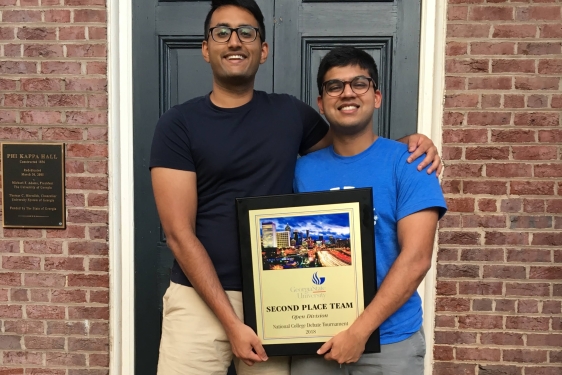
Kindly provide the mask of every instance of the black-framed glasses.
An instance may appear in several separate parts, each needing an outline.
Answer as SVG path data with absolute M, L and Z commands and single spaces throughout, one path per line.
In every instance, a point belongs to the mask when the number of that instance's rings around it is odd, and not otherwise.
M 250 43 L 256 40 L 259 33 L 259 28 L 250 26 L 244 26 L 233 28 L 226 26 L 217 26 L 209 29 L 209 33 L 214 41 L 218 43 L 227 43 L 230 39 L 233 32 L 236 32 L 239 40 L 243 43 Z
M 343 81 L 338 79 L 328 80 L 323 83 L 323 89 L 326 94 L 333 97 L 337 97 L 341 95 L 345 89 L 345 85 L 349 84 L 351 89 L 355 94 L 360 95 L 365 94 L 370 88 L 372 82 L 373 87 L 376 91 L 376 85 L 372 78 L 363 76 L 355 76 L 352 80 L 348 81 Z

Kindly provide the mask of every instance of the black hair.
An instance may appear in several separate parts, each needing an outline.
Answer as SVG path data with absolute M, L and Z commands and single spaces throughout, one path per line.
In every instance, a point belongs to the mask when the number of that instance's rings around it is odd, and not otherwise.
M 318 71 L 317 78 L 318 91 L 320 95 L 322 95 L 323 89 L 324 76 L 330 69 L 334 67 L 357 66 L 368 71 L 370 76 L 373 80 L 373 84 L 375 91 L 379 87 L 377 66 L 372 56 L 366 52 L 358 48 L 345 46 L 346 47 L 337 47 L 333 49 L 321 60 Z
M 220 7 L 230 5 L 242 8 L 250 12 L 258 22 L 259 32 L 260 37 L 262 42 L 266 41 L 265 40 L 265 32 L 264 17 L 261 10 L 257 4 L 254 0 L 211 0 L 211 8 L 206 17 L 204 23 L 204 32 L 205 40 L 207 40 L 209 36 L 210 21 L 213 13 Z

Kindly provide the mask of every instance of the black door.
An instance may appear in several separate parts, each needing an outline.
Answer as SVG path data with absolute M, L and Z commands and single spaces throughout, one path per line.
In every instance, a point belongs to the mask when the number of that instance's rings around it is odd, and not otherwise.
M 177 1 L 133 0 L 134 150 L 135 238 L 135 374 L 155 375 L 159 346 L 162 297 L 169 283 L 169 273 L 173 258 L 161 230 L 153 198 L 148 167 L 151 140 L 155 124 L 162 113 L 174 105 L 209 92 L 212 87 L 210 66 L 202 59 L 200 47 L 203 36 L 203 21 L 210 7 L 210 1 Z M 283 92 L 293 94 L 316 108 L 316 95 L 315 76 L 320 60 L 330 48 L 340 45 L 350 45 L 362 48 L 372 54 L 379 67 L 383 106 L 375 115 L 375 129 L 379 135 L 395 139 L 416 131 L 417 109 L 420 12 L 420 0 L 376 1 L 257 0 L 265 17 L 267 41 L 270 45 L 270 55 L 268 61 L 260 67 L 256 82 L 256 89 L 272 92 Z

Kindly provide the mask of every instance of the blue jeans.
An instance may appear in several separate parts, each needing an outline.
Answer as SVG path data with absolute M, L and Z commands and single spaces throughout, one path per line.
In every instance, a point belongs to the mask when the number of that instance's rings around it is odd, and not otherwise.
M 425 337 L 422 329 L 405 340 L 393 344 L 381 345 L 381 353 L 375 353 L 363 354 L 356 363 L 339 365 L 336 361 L 328 361 L 320 356 L 296 356 L 292 358 L 291 369 L 291 375 L 312 375 L 316 374 L 331 375 L 423 375 L 424 369 L 424 359 L 426 348 Z

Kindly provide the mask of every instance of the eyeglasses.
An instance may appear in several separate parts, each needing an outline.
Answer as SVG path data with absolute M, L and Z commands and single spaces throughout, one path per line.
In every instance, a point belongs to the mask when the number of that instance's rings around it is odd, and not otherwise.
M 250 43 L 256 40 L 259 33 L 259 28 L 248 26 L 243 26 L 235 28 L 224 26 L 217 26 L 209 29 L 209 33 L 214 41 L 218 43 L 225 43 L 229 42 L 233 32 L 236 32 L 239 40 L 243 43 Z
M 325 81 L 322 86 L 324 90 L 328 96 L 334 97 L 338 97 L 344 92 L 346 84 L 349 84 L 351 89 L 355 94 L 360 95 L 365 94 L 369 89 L 372 81 L 373 87 L 376 91 L 376 86 L 372 78 L 363 76 L 358 76 L 349 81 L 344 81 L 336 79 Z

